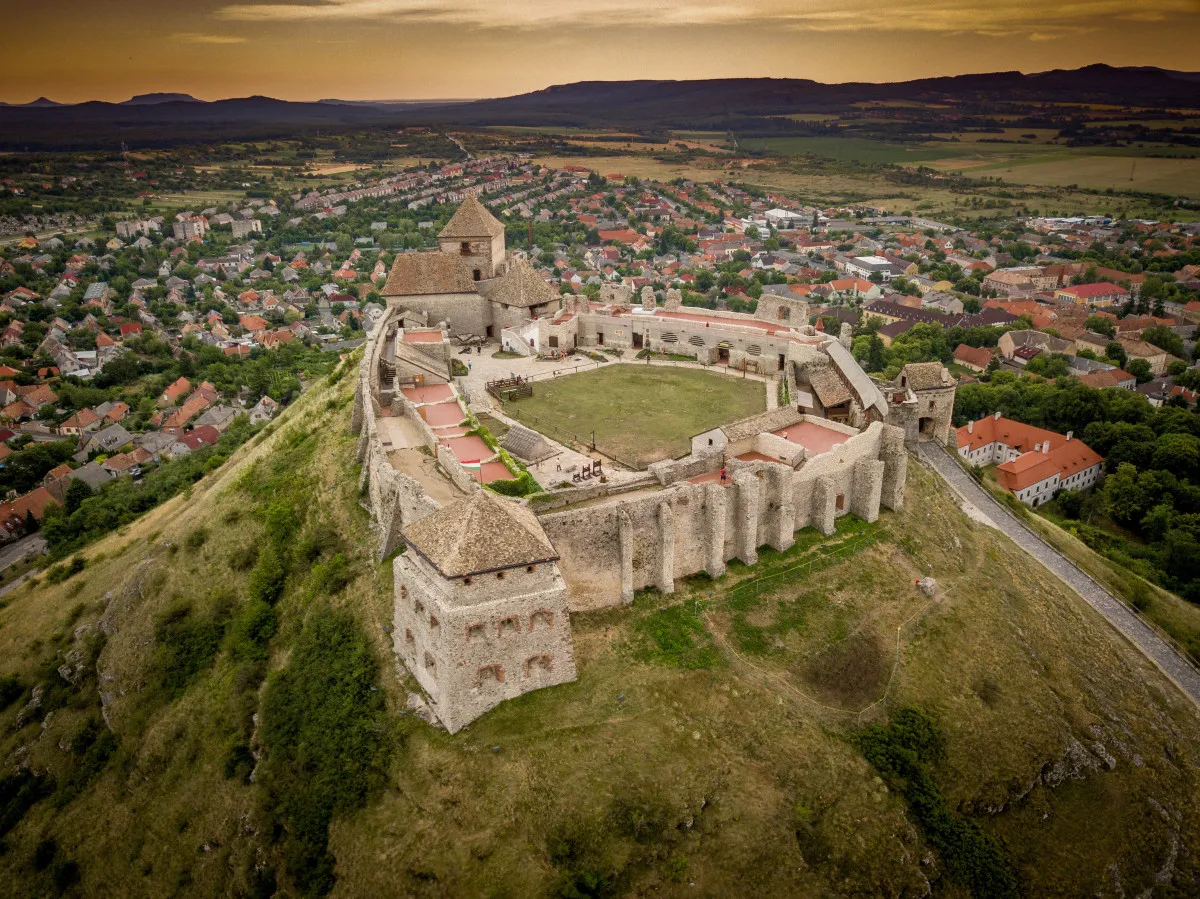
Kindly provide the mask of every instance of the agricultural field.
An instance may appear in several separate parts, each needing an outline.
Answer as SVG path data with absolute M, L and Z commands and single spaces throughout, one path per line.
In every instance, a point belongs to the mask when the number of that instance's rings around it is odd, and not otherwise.
M 1131 191 L 1148 191 L 1200 199 L 1200 158 L 1177 159 L 1153 157 L 1136 157 L 1088 153 L 1052 156 L 1041 155 L 972 165 L 963 160 L 944 160 L 933 164 L 935 168 L 954 166 L 955 170 L 969 176 L 985 175 L 999 177 L 1008 182 L 1064 187 L 1075 186 L 1097 190 Z
M 999 177 L 1007 182 L 1058 187 L 1074 187 L 1095 191 L 1141 191 L 1200 198 L 1200 151 L 1193 147 L 1171 146 L 1071 148 L 1050 141 L 1056 131 L 1009 128 L 1002 134 L 983 132 L 944 136 L 955 139 L 942 142 L 907 144 L 852 137 L 804 137 L 750 138 L 740 141 L 742 148 L 763 150 L 786 156 L 816 155 L 842 161 L 928 166 L 969 176 Z
M 658 460 L 686 455 L 690 448 L 690 437 L 711 428 L 766 410 L 765 388 L 762 382 L 696 369 L 626 364 L 612 364 L 595 370 L 535 383 L 533 396 L 505 403 L 505 413 L 560 440 L 576 435 L 580 441 L 588 442 L 593 431 L 598 451 L 638 469 Z

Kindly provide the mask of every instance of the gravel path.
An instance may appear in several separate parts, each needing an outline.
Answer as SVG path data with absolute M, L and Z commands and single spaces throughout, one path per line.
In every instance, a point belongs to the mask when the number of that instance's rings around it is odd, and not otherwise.
M 1153 662 L 1196 704 L 1200 706 L 1200 670 L 1130 609 L 1072 562 L 1048 544 L 991 497 L 958 463 L 947 450 L 936 444 L 921 443 L 918 450 L 920 456 L 965 501 L 973 505 L 1001 531 L 1082 597 Z

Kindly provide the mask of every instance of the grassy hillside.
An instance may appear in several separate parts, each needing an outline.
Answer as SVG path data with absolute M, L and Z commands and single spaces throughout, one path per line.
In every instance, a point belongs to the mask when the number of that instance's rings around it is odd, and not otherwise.
M 931 475 L 912 464 L 908 510 L 870 525 L 847 518 L 832 539 L 805 531 L 787 554 L 765 551 L 759 567 L 734 566 L 721 580 L 691 579 L 673 598 L 639 593 L 633 608 L 572 616 L 580 680 L 502 705 L 452 738 L 406 709 L 408 679 L 389 651 L 391 565 L 372 563 L 347 425 L 353 378 L 333 374 L 197 487 L 86 551 L 84 558 L 8 595 L 0 613 L 1 893 L 39 895 L 205 896 L 295 894 L 508 896 L 922 894 L 930 883 L 947 895 L 1195 893 L 1200 882 L 1197 759 L 1200 715 L 1090 611 L 992 531 L 963 517 Z M 913 587 L 924 573 L 938 578 L 942 589 L 932 601 Z

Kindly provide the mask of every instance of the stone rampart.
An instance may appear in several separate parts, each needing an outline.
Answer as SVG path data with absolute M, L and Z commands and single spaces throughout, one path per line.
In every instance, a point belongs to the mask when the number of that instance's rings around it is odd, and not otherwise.
M 359 436 L 355 454 L 361 466 L 359 489 L 364 504 L 370 513 L 376 558 L 382 558 L 396 550 L 400 543 L 400 532 L 403 527 L 437 510 L 440 505 L 429 496 L 417 481 L 395 470 L 389 461 L 378 431 L 378 422 L 383 416 L 375 391 L 374 377 L 387 335 L 389 320 L 396 316 L 393 309 L 386 314 L 376 331 L 376 337 L 368 342 L 359 371 L 351 424 Z

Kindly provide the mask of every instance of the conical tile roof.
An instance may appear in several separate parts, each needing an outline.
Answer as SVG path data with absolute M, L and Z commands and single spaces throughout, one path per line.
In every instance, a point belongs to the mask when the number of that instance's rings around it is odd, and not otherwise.
M 504 232 L 504 227 L 484 206 L 475 196 L 468 196 L 460 205 L 448 223 L 438 235 L 442 238 L 463 239 L 501 236 Z
M 489 491 L 480 489 L 467 498 L 421 519 L 404 530 L 403 534 L 407 542 L 447 577 L 456 577 L 555 560 L 558 556 L 536 517 L 524 506 L 501 499 Z

